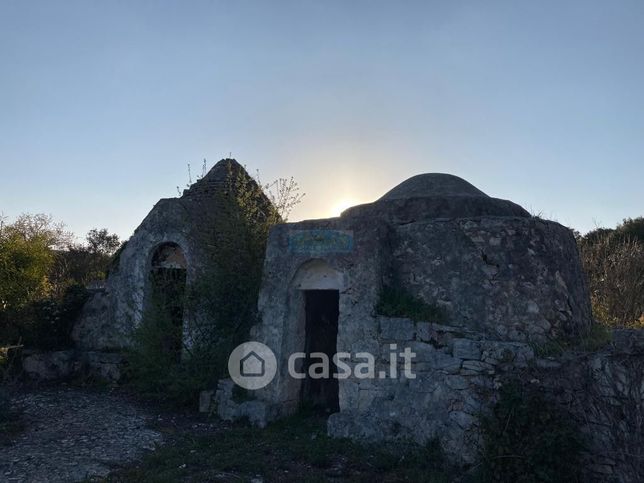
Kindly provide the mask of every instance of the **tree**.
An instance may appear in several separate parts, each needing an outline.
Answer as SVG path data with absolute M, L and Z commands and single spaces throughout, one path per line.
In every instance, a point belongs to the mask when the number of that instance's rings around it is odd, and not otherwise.
M 121 243 L 117 234 L 109 234 L 108 230 L 104 228 L 99 230 L 95 228 L 88 232 L 86 239 L 88 244 L 88 248 L 91 253 L 111 256 L 117 251 L 121 244 Z
M 103 278 L 113 253 L 119 246 L 118 236 L 109 233 L 106 229 L 89 231 L 87 238 L 87 245 L 74 243 L 73 235 L 66 231 L 63 224 L 54 222 L 51 216 L 39 214 L 22 214 L 12 224 L 0 219 L 0 343 L 16 343 L 20 341 L 29 347 L 35 347 L 46 350 L 68 347 L 71 342 L 70 336 L 72 326 L 87 297 L 84 285 L 98 278 Z
M 62 247 L 71 242 L 73 236 L 65 230 L 63 224 L 54 222 L 51 216 L 42 214 L 22 214 L 12 224 L 6 224 L 4 220 L 0 220 L 0 309 L 19 308 L 35 300 L 45 297 L 50 291 L 48 276 L 55 260 L 54 249 Z
M 288 178 L 280 178 L 268 183 L 263 183 L 260 178 L 260 173 L 257 171 L 254 178 L 255 181 L 264 194 L 271 202 L 280 219 L 275 221 L 287 222 L 293 208 L 301 202 L 305 195 L 304 193 L 300 193 L 300 189 L 299 184 L 295 181 L 293 177 Z
M 64 223 L 54 221 L 52 215 L 40 214 L 29 214 L 23 213 L 11 224 L 4 226 L 8 231 L 22 237 L 26 240 L 38 240 L 45 244 L 49 249 L 63 249 L 73 242 L 74 238 L 73 234 L 65 229 Z
M 49 288 L 47 275 L 53 263 L 53 255 L 47 244 L 38 238 L 26 239 L 9 230 L 3 229 L 0 232 L 0 309 L 19 308 L 31 301 L 46 295 Z
M 74 243 L 67 246 L 65 250 L 56 251 L 55 262 L 50 273 L 50 278 L 53 294 L 60 297 L 71 285 L 86 285 L 94 281 L 106 278 L 109 265 L 114 255 L 121 245 L 118 235 L 109 233 L 107 229 L 95 229 L 89 231 L 86 237 L 87 244 Z
M 624 239 L 630 239 L 635 240 L 641 243 L 644 243 L 644 217 L 639 217 L 631 219 L 631 218 L 624 219 L 622 224 L 617 227 L 615 231 Z

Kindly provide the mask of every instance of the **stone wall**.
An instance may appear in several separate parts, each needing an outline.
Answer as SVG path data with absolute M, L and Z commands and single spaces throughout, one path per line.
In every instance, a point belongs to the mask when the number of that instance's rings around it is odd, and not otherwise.
M 108 351 L 124 349 L 130 345 L 132 332 L 141 322 L 150 291 L 150 273 L 154 254 L 165 246 L 171 245 L 181 252 L 178 257 L 186 261 L 186 284 L 190 286 L 199 281 L 202 275 L 213 271 L 213 241 L 226 221 L 229 208 L 229 190 L 238 190 L 240 185 L 257 186 L 255 182 L 235 160 L 225 159 L 216 164 L 206 175 L 186 190 L 180 198 L 161 199 L 152 209 L 120 251 L 107 279 L 104 290 L 88 301 L 73 331 L 73 337 L 79 349 L 91 351 Z M 184 310 L 184 344 L 191 345 L 195 328 L 212 323 L 200 308 L 206 305 L 207 301 L 199 300 L 198 296 L 207 297 L 193 293 L 192 310 Z M 259 210 L 268 214 L 272 209 L 266 196 L 258 195 L 256 202 Z
M 293 280 L 312 262 L 325 264 L 341 278 L 337 351 L 380 353 L 379 326 L 375 312 L 380 291 L 387 284 L 401 286 L 429 303 L 443 307 L 448 314 L 446 324 L 462 332 L 475 332 L 479 338 L 497 341 L 542 343 L 552 338 L 577 336 L 586 332 L 591 321 L 589 299 L 572 232 L 559 224 L 526 217 L 494 217 L 428 220 L 394 225 L 390 220 L 364 219 L 353 215 L 334 219 L 315 220 L 277 226 L 271 232 L 267 249 L 259 306 L 262 323 L 254 328 L 250 338 L 264 342 L 277 354 L 282 369 L 275 381 L 258 396 L 280 406 L 287 412 L 297 403 L 299 381 L 293 381 L 286 372 L 288 354 L 303 350 L 303 306 L 302 291 Z M 350 233 L 354 240 L 350 251 L 293 251 L 289 243 L 292 237 L 306 231 Z M 340 381 L 340 411 L 356 411 L 356 390 L 350 382 Z
M 26 376 L 33 380 L 42 381 L 66 380 L 76 377 L 84 378 L 88 377 L 109 382 L 115 382 L 120 379 L 125 365 L 124 357 L 117 353 L 71 350 L 61 350 L 63 351 L 37 352 L 25 354 L 22 360 L 22 368 Z
M 613 341 L 601 350 L 591 353 L 576 353 L 563 355 L 550 370 L 542 370 L 535 373 L 536 380 L 546 394 L 572 416 L 584 435 L 587 448 L 582 462 L 586 481 L 613 481 L 632 483 L 644 481 L 644 330 L 618 330 L 613 332 Z
M 489 340 L 481 333 L 458 327 L 425 322 L 417 322 L 404 318 L 378 317 L 378 354 L 375 374 L 389 374 L 389 361 L 393 343 L 398 353 L 408 346 L 416 354 L 411 369 L 416 378 L 352 379 L 344 381 L 346 410 L 332 415 L 328 421 L 329 434 L 340 437 L 355 437 L 368 440 L 411 438 L 422 444 L 437 438 L 448 455 L 461 463 L 473 463 L 478 457 L 480 448 L 479 421 L 481 415 L 488 412 L 503 375 L 524 368 L 535 361 L 535 353 L 531 346 L 525 343 Z
M 351 352 L 376 350 L 377 325 L 373 316 L 373 308 L 377 302 L 379 290 L 388 264 L 386 246 L 387 227 L 381 223 L 375 222 L 359 231 L 347 231 L 352 233 L 354 248 L 350 253 L 294 253 L 289 247 L 289 239 L 295 226 L 299 230 L 343 230 L 336 220 L 278 225 L 271 230 L 264 267 L 263 282 L 258 305 L 263 322 L 251 330 L 251 339 L 265 342 L 278 356 L 278 372 L 274 382 L 259 392 L 259 398 L 271 402 L 283 415 L 296 410 L 299 402 L 299 392 L 300 382 L 289 377 L 286 362 L 289 354 L 303 350 L 304 321 L 303 317 L 304 303 L 301 283 L 303 274 L 308 274 L 306 288 L 322 288 L 328 288 L 325 279 L 314 277 L 314 272 L 323 273 L 322 266 L 327 270 L 338 274 L 339 312 L 337 350 Z M 344 386 L 340 383 L 340 404 L 343 409 L 349 397 Z
M 453 324 L 482 332 L 492 339 L 542 343 L 549 339 L 577 337 L 586 333 L 591 319 L 589 297 L 574 238 L 570 230 L 556 223 L 533 218 L 517 217 L 486 217 L 461 219 L 440 219 L 395 226 L 394 236 L 392 277 L 396 285 L 401 285 L 413 294 L 445 310 Z
M 603 392 L 600 374 L 620 374 L 637 386 L 637 356 L 628 354 L 626 363 L 615 354 L 616 346 L 594 355 L 567 354 L 556 357 L 540 357 L 535 349 L 553 340 L 576 341 L 587 335 L 591 322 L 589 297 L 572 232 L 559 224 L 521 215 L 422 219 L 422 209 L 413 217 L 395 206 L 423 203 L 418 200 L 401 200 L 383 207 L 382 216 L 361 217 L 375 205 L 354 208 L 339 218 L 275 226 L 270 236 L 259 303 L 262 322 L 252 330 L 251 339 L 266 343 L 276 354 L 279 368 L 274 382 L 256 393 L 258 405 L 228 404 L 223 385 L 216 395 L 224 416 L 234 419 L 236 414 L 271 419 L 293 412 L 297 408 L 300 382 L 287 376 L 287 356 L 303 349 L 303 287 L 299 283 L 313 264 L 337 282 L 340 298 L 337 351 L 353 353 L 352 366 L 362 361 L 354 354 L 367 351 L 376 357 L 375 373 L 388 372 L 392 344 L 399 352 L 408 346 L 416 355 L 412 369 L 416 377 L 361 379 L 354 376 L 339 381 L 339 410 L 327 420 L 330 435 L 376 441 L 410 437 L 421 444 L 437 438 L 451 459 L 462 464 L 474 464 L 482 453 L 481 418 L 490 412 L 499 396 L 499 387 L 516 376 L 541 384 L 555 403 L 565 404 L 563 387 L 575 388 L 585 380 L 591 381 L 575 395 L 585 403 L 572 411 L 585 434 L 598 433 L 580 418 L 597 411 L 597 425 L 604 424 L 605 436 L 595 438 L 587 454 L 587 481 L 601 481 L 600 474 L 613 474 L 625 481 L 635 481 L 625 459 L 602 457 L 607 447 L 639 452 L 642 444 L 630 437 L 626 429 L 608 429 L 606 418 L 624 417 L 630 427 L 638 427 L 638 396 L 610 405 L 606 393 L 598 404 L 594 395 Z M 381 289 L 387 285 L 402 288 L 428 303 L 442 307 L 448 316 L 442 323 L 379 316 L 375 310 Z M 354 241 L 351 251 L 336 252 L 293 250 L 288 241 L 300 231 L 351 233 Z M 494 202 L 481 205 L 486 209 L 516 210 L 513 206 Z M 458 200 L 473 212 L 476 206 L 471 200 Z
M 149 288 L 149 280 L 152 257 L 156 249 L 168 243 L 178 244 L 187 260 L 187 283 L 192 282 L 197 276 L 199 267 L 206 263 L 199 247 L 199 242 L 206 234 L 195 232 L 196 220 L 190 218 L 183 199 L 169 199 L 159 201 L 126 243 L 109 275 L 104 292 L 93 297 L 85 306 L 79 320 L 74 326 L 73 337 L 78 347 L 87 350 L 113 350 L 125 348 L 129 345 L 131 332 L 141 321 Z
M 411 347 L 417 355 L 412 366 L 416 379 L 352 380 L 345 381 L 345 394 L 350 394 L 349 409 L 332 415 L 328 421 L 329 435 L 374 441 L 412 438 L 421 444 L 437 438 L 450 459 L 461 464 L 474 464 L 482 455 L 481 417 L 489 414 L 498 397 L 501 385 L 518 377 L 527 384 L 536 384 L 547 398 L 573 418 L 583 437 L 585 448 L 582 460 L 583 481 L 615 481 L 633 483 L 644 480 L 644 331 L 614 331 L 613 342 L 600 350 L 592 353 L 571 351 L 555 356 L 539 357 L 532 346 L 526 343 L 488 340 L 482 334 L 454 327 L 400 318 L 379 317 L 380 334 L 378 340 L 380 352 L 375 373 L 388 370 L 390 344 L 395 343 L 399 351 L 406 346 Z

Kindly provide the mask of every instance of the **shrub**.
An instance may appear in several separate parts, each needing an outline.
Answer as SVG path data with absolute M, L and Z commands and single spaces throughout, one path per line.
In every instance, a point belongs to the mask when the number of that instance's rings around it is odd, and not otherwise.
M 606 325 L 599 323 L 593 323 L 590 328 L 589 332 L 579 341 L 578 346 L 582 351 L 593 352 L 598 350 L 604 347 L 612 341 L 612 332 Z
M 580 338 L 575 339 L 553 338 L 542 344 L 533 344 L 533 348 L 539 357 L 544 357 L 559 356 L 568 350 L 587 352 L 594 352 L 603 348 L 612 341 L 612 331 L 607 325 L 597 322 L 593 322 L 590 327 L 590 330 Z
M 0 315 L 3 329 L 0 333 L 0 342 L 7 344 L 21 343 L 29 348 L 44 350 L 64 349 L 72 345 L 71 335 L 72 327 L 89 295 L 84 286 L 72 285 L 66 289 L 62 299 L 48 298 L 36 301 L 18 309 L 4 311 Z
M 33 230 L 31 226 L 25 226 L 20 220 L 8 226 L 0 222 L 0 310 L 18 309 L 48 294 L 49 286 L 47 276 L 53 264 L 54 258 L 51 245 L 53 242 L 47 230 L 40 232 Z
M 46 350 L 61 348 L 70 345 L 69 337 L 72 324 L 87 297 L 86 291 L 81 286 L 104 275 L 111 254 L 118 243 L 118 236 L 109 234 L 106 229 L 90 231 L 87 238 L 88 246 L 74 244 L 72 234 L 65 231 L 63 224 L 54 222 L 50 216 L 39 214 L 34 215 L 24 214 L 8 225 L 0 218 L 0 343 L 11 344 L 21 342 L 31 347 Z
M 381 292 L 378 303 L 376 307 L 376 312 L 381 315 L 391 317 L 405 317 L 417 321 L 429 321 L 439 323 L 445 321 L 446 316 L 443 310 L 439 307 L 435 305 L 427 303 L 402 289 L 389 287 L 384 287 Z
M 225 342 L 218 341 L 193 347 L 189 351 L 180 345 L 177 352 L 176 342 L 181 338 L 180 328 L 176 324 L 162 302 L 157 299 L 148 304 L 141 323 L 134 333 L 133 344 L 127 356 L 129 371 L 128 375 L 135 388 L 145 396 L 179 407 L 193 405 L 197 399 L 200 390 L 213 387 L 224 371 L 225 357 L 229 354 Z
M 65 291 L 61 301 L 50 300 L 37 304 L 38 310 L 37 322 L 34 327 L 35 331 L 31 334 L 31 339 L 27 338 L 24 343 L 45 350 L 49 350 L 72 346 L 71 333 L 74 323 L 77 319 L 83 306 L 89 297 L 88 291 L 81 285 L 71 285 Z
M 481 466 L 480 479 L 485 482 L 571 482 L 580 481 L 580 456 L 583 446 L 580 434 L 564 410 L 547 400 L 537 387 L 515 381 L 505 384 L 501 389 L 499 400 L 494 406 L 492 415 L 483 419 L 484 452 Z
M 617 327 L 642 327 L 644 319 L 644 242 L 635 236 L 637 226 L 632 223 L 625 226 L 630 227 L 624 234 L 622 229 L 597 231 L 589 234 L 578 241 L 583 266 L 587 274 L 594 318 L 607 325 Z
M 68 244 L 64 250 L 56 250 L 55 259 L 48 276 L 51 287 L 52 295 L 59 296 L 71 285 L 87 285 L 97 280 L 105 279 L 110 268 L 120 248 L 121 244 L 116 234 L 109 234 L 108 229 L 91 229 L 86 237 L 86 244 Z

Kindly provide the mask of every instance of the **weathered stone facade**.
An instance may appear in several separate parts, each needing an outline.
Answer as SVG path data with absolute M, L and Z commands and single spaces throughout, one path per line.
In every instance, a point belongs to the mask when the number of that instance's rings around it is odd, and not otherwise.
M 498 397 L 498 388 L 509 375 L 537 371 L 547 381 L 580 380 L 578 370 L 597 376 L 593 386 L 600 392 L 600 373 L 614 372 L 614 356 L 606 352 L 591 357 L 562 376 L 563 360 L 537 357 L 534 349 L 552 340 L 576 340 L 586 335 L 592 322 L 588 292 L 572 231 L 557 223 L 536 218 L 512 202 L 491 198 L 459 178 L 446 175 L 421 175 L 405 182 L 374 203 L 350 208 L 337 218 L 278 225 L 271 230 L 259 303 L 262 322 L 252 330 L 251 338 L 269 346 L 278 356 L 278 372 L 273 382 L 256 394 L 265 407 L 243 407 L 227 400 L 225 381 L 216 395 L 221 414 L 230 419 L 241 415 L 261 420 L 272 419 L 295 411 L 302 400 L 303 382 L 288 375 L 288 355 L 305 350 L 307 310 L 305 300 L 306 291 L 338 290 L 337 352 L 367 352 L 376 356 L 376 375 L 387 372 L 393 343 L 399 351 L 408 346 L 416 354 L 412 370 L 416 377 L 360 379 L 355 377 L 339 380 L 338 394 L 339 410 L 328 418 L 330 435 L 375 440 L 411 437 L 420 443 L 437 438 L 450 456 L 463 463 L 473 463 L 481 454 L 480 422 Z M 382 316 L 375 311 L 382 288 L 394 285 L 440 309 L 447 315 L 441 323 Z M 614 457 L 602 467 L 623 481 L 635 481 L 619 466 L 623 460 Z M 608 428 L 589 454 L 597 456 L 618 432 Z M 631 395 L 635 410 L 626 420 L 641 421 L 642 392 Z M 599 475 L 589 468 L 588 477 L 595 480 Z M 626 379 L 639 379 L 628 369 Z M 606 421 L 598 416 L 598 426 Z
M 547 367 L 533 373 L 536 382 L 552 401 L 556 401 L 570 414 L 584 435 L 587 447 L 584 453 L 583 466 L 586 481 L 611 481 L 633 483 L 644 481 L 644 330 L 614 330 L 610 344 L 598 351 L 590 353 L 568 353 L 558 358 Z
M 412 365 L 413 379 L 367 379 L 349 386 L 347 409 L 329 417 L 329 431 L 332 435 L 373 440 L 403 438 L 412 438 L 421 443 L 438 438 L 447 454 L 465 463 L 473 463 L 477 458 L 479 450 L 479 416 L 487 413 L 495 397 L 495 392 L 504 375 L 526 367 L 535 360 L 534 349 L 526 343 L 487 340 L 484 335 L 457 327 L 399 318 L 377 317 L 381 333 L 377 339 L 379 348 L 376 371 L 388 371 L 390 344 L 396 344 L 397 348 L 410 347 L 416 356 Z
M 40 381 L 55 380 L 64 380 L 77 376 L 92 377 L 104 381 L 117 382 L 121 377 L 121 369 L 125 359 L 121 354 L 114 352 L 105 352 L 85 351 L 72 349 L 68 350 L 29 354 L 25 354 L 22 360 L 22 369 L 29 378 Z
M 223 199 L 229 191 L 235 189 L 235 180 L 242 179 L 251 183 L 255 183 L 236 160 L 226 159 L 216 164 L 205 176 L 183 192 L 182 197 L 159 200 L 119 253 L 106 281 L 105 288 L 95 295 L 85 306 L 78 322 L 74 327 L 73 336 L 79 348 L 91 351 L 112 351 L 127 347 L 131 342 L 132 331 L 141 321 L 150 294 L 151 270 L 156 267 L 186 270 L 186 285 L 192 285 L 202 274 L 213 270 L 211 252 L 212 241 L 219 228 Z M 183 311 L 184 343 L 191 344 L 191 327 L 200 323 L 199 300 L 193 304 L 196 309 Z M 268 199 L 263 201 L 268 207 Z
M 213 241 L 220 231 L 230 205 L 230 199 L 241 186 L 253 185 L 258 196 L 257 205 L 268 213 L 270 203 L 257 187 L 256 183 L 234 159 L 224 159 L 216 164 L 205 176 L 185 190 L 180 198 L 160 199 L 117 255 L 104 286 L 96 291 L 85 305 L 72 333 L 77 349 L 74 353 L 75 368 L 81 367 L 93 374 L 104 374 L 110 379 L 119 379 L 119 367 L 104 362 L 113 359 L 113 354 L 131 346 L 133 329 L 140 325 L 145 310 L 150 304 L 154 270 L 163 269 L 183 273 L 183 287 L 192 287 L 203 275 L 214 271 Z M 180 309 L 181 340 L 178 346 L 188 347 L 209 332 L 208 325 L 214 322 L 201 310 L 207 301 L 199 299 L 210 295 L 197 291 L 190 292 L 191 304 Z
M 337 351 L 380 353 L 382 341 L 406 343 L 413 340 L 419 353 L 430 358 L 439 353 L 426 341 L 414 338 L 415 331 L 402 329 L 383 340 L 383 326 L 375 311 L 381 289 L 388 284 L 395 284 L 428 303 L 441 307 L 447 314 L 447 323 L 453 330 L 473 332 L 486 339 L 511 343 L 541 343 L 551 338 L 580 335 L 586 331 L 591 321 L 589 300 L 572 233 L 559 224 L 534 218 L 514 203 L 489 197 L 459 178 L 442 175 L 424 175 L 407 181 L 374 203 L 351 208 L 338 218 L 279 225 L 272 230 L 265 262 L 264 283 L 259 302 L 263 322 L 253 334 L 283 357 L 303 349 L 302 294 L 307 289 L 335 288 L 340 291 Z M 356 380 L 340 381 L 340 414 L 366 407 L 389 384 L 378 380 L 369 390 Z M 262 395 L 266 400 L 287 407 L 298 404 L 299 382 L 287 377 L 285 362 L 275 381 Z M 351 248 L 338 253 L 333 248 L 320 250 L 315 241 L 316 233 L 344 233 L 351 237 Z M 313 234 L 309 245 L 294 246 L 293 239 L 303 233 Z
M 589 296 L 572 232 L 561 224 L 536 218 L 512 202 L 490 197 L 458 177 L 437 174 L 416 176 L 399 185 L 376 202 L 347 209 L 340 217 L 276 225 L 271 231 L 265 257 L 262 288 L 257 302 L 262 322 L 251 329 L 251 339 L 268 345 L 276 354 L 279 369 L 273 381 L 250 400 L 235 402 L 232 380 L 220 380 L 217 392 L 205 391 L 199 406 L 211 412 L 213 399 L 219 416 L 227 420 L 246 418 L 258 426 L 298 410 L 312 385 L 288 375 L 289 355 L 311 350 L 311 322 L 329 324 L 330 310 L 312 314 L 316 293 L 337 291 L 335 323 L 323 337 L 337 351 L 351 354 L 348 364 L 354 369 L 360 361 L 359 352 L 375 356 L 374 378 L 341 378 L 335 387 L 337 404 L 330 412 L 328 430 L 330 435 L 375 440 L 410 438 L 422 443 L 436 438 L 453 460 L 470 465 L 481 456 L 481 417 L 489 413 L 505 380 L 518 376 L 535 385 L 570 413 L 589 440 L 584 468 L 587 481 L 641 481 L 643 477 L 644 345 L 641 332 L 616 332 L 613 344 L 593 354 L 569 352 L 555 357 L 539 356 L 537 349 L 552 341 L 574 342 L 587 335 L 592 323 Z M 229 172 L 242 169 L 233 160 L 223 160 L 179 199 L 161 200 L 149 214 L 122 251 L 105 285 L 86 305 L 74 332 L 85 365 L 95 372 L 114 375 L 107 352 L 127 347 L 145 308 L 151 269 L 157 266 L 186 270 L 187 285 L 212 268 L 207 257 L 208 237 L 217 230 L 216 218 L 203 213 L 217 213 L 216 194 L 224 189 Z M 441 320 L 413 320 L 404 314 L 394 317 L 377 313 L 381 293 L 388 287 L 398 288 L 443 313 Z M 412 377 L 390 373 L 390 356 L 407 348 L 413 350 Z M 55 361 L 32 360 L 31 364 L 49 374 L 73 366 L 77 357 L 64 353 Z M 194 311 L 184 313 L 184 342 L 190 343 L 190 325 L 198 322 L 198 300 Z

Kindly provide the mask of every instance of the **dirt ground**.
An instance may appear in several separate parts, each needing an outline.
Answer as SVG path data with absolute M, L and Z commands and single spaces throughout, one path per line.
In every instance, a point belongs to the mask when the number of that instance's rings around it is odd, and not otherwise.
M 261 430 L 241 423 L 231 424 L 195 412 L 164 409 L 157 403 L 145 402 L 122 388 L 106 389 L 60 385 L 56 386 L 18 386 L 10 390 L 14 418 L 0 429 L 0 482 L 64 482 L 89 481 L 132 482 L 157 481 L 216 482 L 243 481 L 257 483 L 315 481 L 351 482 L 358 481 L 427 481 L 435 483 L 454 481 L 452 472 L 436 448 L 402 444 L 362 444 L 347 440 L 337 440 L 326 436 L 326 417 L 303 413 L 272 424 Z
M 64 385 L 47 387 L 17 387 L 10 390 L 12 409 L 16 422 L 10 426 L 11 430 L 0 436 L 0 481 L 36 482 L 79 481 L 104 477 L 112 471 L 123 467 L 155 451 L 169 435 L 180 431 L 179 426 L 210 426 L 167 413 L 161 413 L 121 392 L 78 388 Z

